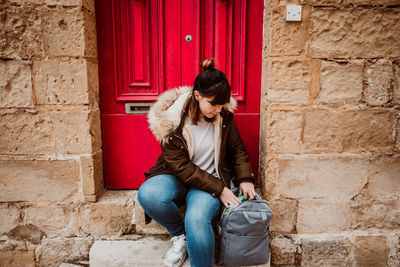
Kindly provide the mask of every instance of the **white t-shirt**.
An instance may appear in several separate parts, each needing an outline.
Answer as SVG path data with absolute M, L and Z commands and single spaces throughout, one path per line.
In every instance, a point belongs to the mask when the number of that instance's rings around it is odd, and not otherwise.
M 196 125 L 193 125 L 190 117 L 186 117 L 186 124 L 193 136 L 194 142 L 194 154 L 192 159 L 193 163 L 200 167 L 202 170 L 206 171 L 211 174 L 216 175 L 214 159 L 215 144 L 214 137 L 214 125 L 212 122 L 208 122 L 201 118 Z

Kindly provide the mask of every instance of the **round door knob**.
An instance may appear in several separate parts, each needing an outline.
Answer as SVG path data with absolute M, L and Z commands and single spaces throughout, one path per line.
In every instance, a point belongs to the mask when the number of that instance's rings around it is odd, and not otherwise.
M 191 42 L 193 38 L 190 34 L 189 34 L 185 36 L 185 40 L 188 42 Z

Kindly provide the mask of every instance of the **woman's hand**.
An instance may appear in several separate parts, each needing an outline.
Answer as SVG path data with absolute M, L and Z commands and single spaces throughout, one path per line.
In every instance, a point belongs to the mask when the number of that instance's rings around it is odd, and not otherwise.
M 246 200 L 249 199 L 251 200 L 255 198 L 256 194 L 254 187 L 254 184 L 250 182 L 244 182 L 240 183 L 240 190 L 239 195 L 244 195 L 244 199 Z
M 220 198 L 221 202 L 228 208 L 229 204 L 232 204 L 239 205 L 241 202 L 233 193 L 231 190 L 226 187 L 224 187 L 224 188 L 219 198 Z

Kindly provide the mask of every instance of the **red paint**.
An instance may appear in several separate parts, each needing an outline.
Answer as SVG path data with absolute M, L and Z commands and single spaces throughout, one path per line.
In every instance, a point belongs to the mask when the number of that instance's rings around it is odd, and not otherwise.
M 153 165 L 160 151 L 159 145 L 148 130 L 145 115 L 129 115 L 125 113 L 125 103 L 142 102 L 154 102 L 159 94 L 168 89 L 183 85 L 192 85 L 199 70 L 200 59 L 212 57 L 216 59 L 217 67 L 225 72 L 232 86 L 232 94 L 239 102 L 235 117 L 243 139 L 248 151 L 253 168 L 256 173 L 258 168 L 258 151 L 262 42 L 263 0 L 205 0 L 201 1 L 189 0 L 137 0 L 133 1 L 123 0 L 98 0 L 96 5 L 100 90 L 100 106 L 102 114 L 102 124 L 104 159 L 104 173 L 106 188 L 126 188 L 137 189 L 144 180 L 143 172 Z M 184 41 L 187 34 L 192 35 L 192 42 Z

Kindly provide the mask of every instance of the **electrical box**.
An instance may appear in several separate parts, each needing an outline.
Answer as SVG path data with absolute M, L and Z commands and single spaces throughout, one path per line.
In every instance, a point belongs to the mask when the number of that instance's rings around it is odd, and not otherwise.
M 286 21 L 301 21 L 302 14 L 302 6 L 300 5 L 287 5 L 286 8 Z

